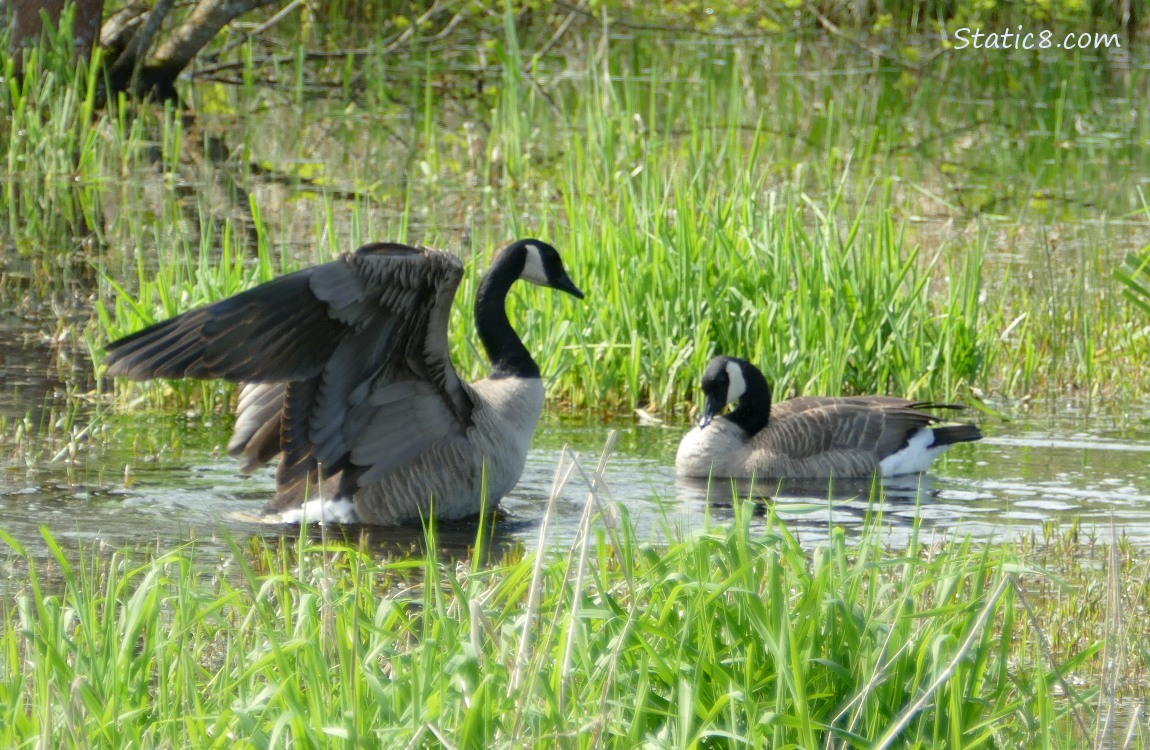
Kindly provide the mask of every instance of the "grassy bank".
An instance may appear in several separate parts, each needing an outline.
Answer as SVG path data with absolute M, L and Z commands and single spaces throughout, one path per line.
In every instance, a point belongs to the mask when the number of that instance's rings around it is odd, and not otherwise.
M 228 412 L 230 391 L 218 384 L 119 385 L 115 419 L 89 419 L 107 405 L 88 376 L 109 339 L 276 275 L 383 238 L 447 246 L 471 258 L 452 332 L 456 361 L 467 378 L 484 372 L 467 305 L 493 249 L 515 236 L 541 235 L 561 248 L 586 303 L 528 289 L 515 291 L 511 316 L 542 363 L 554 402 L 578 408 L 684 410 L 711 353 L 743 354 L 759 362 L 783 394 L 873 391 L 962 400 L 972 387 L 1004 400 L 1032 397 L 1054 410 L 1071 400 L 1121 409 L 1146 395 L 1150 329 L 1112 270 L 1145 243 L 1150 124 L 1142 113 L 1150 78 L 1141 49 L 1126 58 L 1082 51 L 1054 56 L 941 54 L 922 68 L 804 35 L 733 41 L 586 24 L 549 47 L 505 18 L 484 40 L 485 63 L 437 57 L 435 40 L 416 34 L 400 49 L 368 37 L 339 43 L 379 51 L 324 64 L 246 44 L 232 83 L 201 79 L 184 90 L 199 122 L 150 105 L 93 106 L 99 81 L 51 53 L 1 90 L 0 301 L 36 321 L 62 396 L 38 418 L 0 418 L 0 447 L 13 464 L 77 461 L 76 485 L 111 486 L 110 470 L 180 446 L 169 424 L 140 426 L 134 396 L 193 417 Z M 914 539 L 905 549 L 886 549 L 876 516 L 855 539 L 833 529 L 826 544 L 804 548 L 776 518 L 753 518 L 745 507 L 736 523 L 650 544 L 626 523 L 570 551 L 507 551 L 462 562 L 431 554 L 398 560 L 357 545 L 247 539 L 222 559 L 191 544 L 171 551 L 66 550 L 49 537 L 47 556 L 9 544 L 0 620 L 0 745 L 127 746 L 373 746 L 1024 747 L 1137 746 L 1150 741 L 1126 699 L 1146 701 L 1148 565 L 1143 552 L 1097 544 L 1074 529 L 983 548 L 960 539 Z M 135 454 L 124 461 L 97 448 L 115 441 Z
M 1148 737 L 1122 701 L 1145 697 L 1145 621 L 1132 615 L 1148 602 L 1147 563 L 1121 548 L 1093 547 L 1074 530 L 1052 535 L 1036 548 L 1025 542 L 986 549 L 957 540 L 912 541 L 905 550 L 883 549 L 876 516 L 853 544 L 836 531 L 828 543 L 806 552 L 777 519 L 751 522 L 750 505 L 732 526 L 703 529 L 657 549 L 636 538 L 625 518 L 612 536 L 598 530 L 568 552 L 502 553 L 484 564 L 427 557 L 392 561 L 352 544 L 250 540 L 222 560 L 207 559 L 191 545 L 159 555 L 66 553 L 49 538 L 48 562 L 9 553 L 10 589 L 0 611 L 0 740 L 13 747 L 50 740 L 55 747 L 133 746 L 496 747 L 548 746 L 687 747 L 1081 747 L 1104 735 L 1117 747 L 1141 747 Z
M 250 47 L 238 86 L 206 82 L 188 88 L 200 124 L 186 129 L 173 111 L 140 107 L 92 110 L 95 81 L 83 71 L 71 77 L 51 58 L 3 97 L 13 116 L 5 135 L 4 242 L 16 251 L 2 291 L 10 300 L 82 297 L 95 319 L 69 334 L 98 363 L 105 340 L 277 274 L 384 237 L 445 246 L 475 257 L 454 327 L 456 360 L 468 378 L 484 372 L 467 310 L 477 274 L 495 247 L 515 236 L 541 235 L 560 247 L 590 300 L 584 306 L 543 293 L 518 293 L 512 316 L 541 361 L 555 400 L 578 407 L 678 409 L 693 398 L 703 363 L 717 350 L 758 360 L 783 394 L 877 391 L 956 398 L 972 387 L 1003 397 L 1127 401 L 1146 393 L 1147 331 L 1111 273 L 1141 243 L 1148 216 L 1138 176 L 1146 173 L 1150 122 L 1128 114 L 1149 86 L 1146 67 L 1083 51 L 1048 58 L 943 54 L 921 71 L 872 58 L 855 46 L 767 38 L 755 41 L 680 40 L 589 27 L 544 55 L 505 17 L 506 27 L 489 40 L 487 65 L 464 70 L 429 55 L 419 39 L 386 55 L 357 57 L 354 66 L 261 58 L 261 48 Z M 148 390 L 163 406 L 217 410 L 229 394 L 217 385 Z

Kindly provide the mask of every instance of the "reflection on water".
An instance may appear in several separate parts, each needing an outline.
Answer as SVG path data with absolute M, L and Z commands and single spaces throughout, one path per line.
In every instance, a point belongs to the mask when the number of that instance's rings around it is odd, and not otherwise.
M 900 545 L 920 523 L 922 536 L 955 533 L 998 539 L 1040 529 L 1043 523 L 1081 521 L 1108 539 L 1111 524 L 1138 544 L 1150 547 L 1150 432 L 1143 426 L 1116 435 L 1112 425 L 1079 420 L 1069 427 L 1050 422 L 983 425 L 990 436 L 980 443 L 958 446 L 940 460 L 931 474 L 884 482 L 881 503 L 870 503 L 870 482 L 838 482 L 830 488 L 816 483 L 756 486 L 676 481 L 672 460 L 682 428 L 548 418 L 542 424 L 520 485 L 504 500 L 491 543 L 535 546 L 564 444 L 568 444 L 588 471 L 595 465 L 610 428 L 621 433 L 605 476 L 612 500 L 625 506 L 642 538 L 657 541 L 733 517 L 732 495 L 765 497 L 800 539 L 811 544 L 825 537 L 832 525 L 857 530 L 869 515 L 880 511 L 890 544 Z M 162 547 L 196 537 L 201 545 L 220 543 L 221 533 L 231 536 L 294 534 L 294 530 L 251 520 L 273 489 L 271 470 L 249 477 L 240 476 L 233 461 L 204 447 L 143 464 L 125 454 L 91 455 L 68 467 L 46 462 L 33 466 L 9 466 L 0 478 L 0 507 L 6 532 L 36 548 L 43 524 L 63 543 L 156 544 Z M 558 497 L 548 543 L 562 545 L 574 540 L 587 496 L 586 487 L 574 479 Z M 371 531 L 370 542 L 395 554 L 424 549 L 424 535 L 420 528 Z M 442 525 L 436 544 L 450 554 L 465 554 L 475 540 L 475 522 Z M 132 482 L 124 485 L 124 467 L 131 462 Z
M 34 424 L 39 423 L 47 400 L 54 391 L 61 389 L 62 385 L 51 365 L 55 360 L 52 342 L 47 339 L 40 321 L 29 320 L 10 313 L 0 313 L 0 397 L 0 420 L 27 419 Z
M 1150 547 L 1150 430 L 1143 427 L 1115 437 L 1111 421 L 1099 419 L 1095 429 L 1081 419 L 1069 428 L 1051 422 L 983 425 L 991 437 L 950 450 L 926 476 L 885 479 L 881 488 L 882 503 L 872 505 L 870 481 L 837 482 L 832 485 L 808 482 L 751 486 L 743 481 L 733 488 L 729 480 L 713 484 L 676 480 L 673 469 L 674 450 L 683 430 L 674 428 L 623 426 L 619 452 L 608 468 L 607 479 L 616 499 L 627 504 L 633 516 L 656 536 L 671 520 L 673 528 L 695 528 L 702 524 L 707 514 L 714 520 L 730 518 L 733 494 L 765 496 L 800 539 L 813 542 L 825 537 L 830 526 L 860 527 L 867 515 L 881 510 L 891 544 L 902 543 L 920 519 L 923 534 L 961 533 L 990 539 L 1037 530 L 1047 521 L 1069 523 L 1077 519 L 1109 536 L 1111 523 L 1137 543 Z M 558 454 L 554 449 L 533 452 L 528 472 L 536 483 L 528 489 L 527 480 L 504 505 L 517 514 L 528 513 L 543 495 Z M 594 453 L 602 439 L 603 428 L 547 422 L 536 444 L 567 440 L 577 449 Z

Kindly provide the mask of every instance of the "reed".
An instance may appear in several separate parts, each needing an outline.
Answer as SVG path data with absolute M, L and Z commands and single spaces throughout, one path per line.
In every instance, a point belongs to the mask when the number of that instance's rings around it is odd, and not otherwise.
M 235 743 L 345 747 L 443 744 L 455 747 L 588 746 L 783 746 L 965 747 L 994 745 L 1078 748 L 1095 736 L 1128 736 L 1123 748 L 1146 740 L 1137 719 L 1109 713 L 1142 684 L 1128 676 L 1145 668 L 1145 624 L 1130 616 L 1147 602 L 1146 561 L 1128 546 L 1094 547 L 1106 565 L 1083 564 L 1084 535 L 1071 529 L 1037 540 L 986 548 L 962 539 L 913 537 L 904 549 L 885 549 L 876 512 L 856 539 L 834 530 L 825 544 L 806 550 L 775 516 L 754 520 L 750 505 L 739 505 L 736 522 L 671 534 L 669 544 L 657 548 L 637 537 L 625 512 L 610 525 L 592 508 L 571 550 L 503 551 L 480 565 L 441 558 L 431 529 L 425 555 L 394 560 L 352 543 L 311 538 L 232 541 L 229 554 L 203 553 L 194 542 L 165 552 L 66 550 L 47 533 L 35 555 L 9 536 L 9 593 L 0 605 L 0 738 L 11 747 L 50 737 L 60 747 Z M 1068 607 L 1064 591 L 1081 587 L 1101 592 L 1087 607 Z
M 318 67 L 299 56 L 263 64 L 252 46 L 242 54 L 241 87 L 204 82 L 191 89 L 202 127 L 187 131 L 174 112 L 138 107 L 93 108 L 91 74 L 64 75 L 49 61 L 33 64 L 22 89 L 5 91 L 14 129 L 5 132 L 4 233 L 30 259 L 40 296 L 96 290 L 98 314 L 84 333 L 98 366 L 103 341 L 269 277 L 382 238 L 452 247 L 472 261 L 452 331 L 461 374 L 478 378 L 486 368 L 470 330 L 469 300 L 490 252 L 514 236 L 544 236 L 565 252 L 573 277 L 591 293 L 587 305 L 518 292 L 511 313 L 548 376 L 553 399 L 573 407 L 681 409 L 693 401 L 701 366 L 717 351 L 758 361 L 783 394 L 879 391 L 954 399 L 973 387 L 997 397 L 1135 397 L 1145 389 L 1146 348 L 1112 274 L 1146 219 L 1135 186 L 1146 165 L 1147 125 L 1113 102 L 1137 100 L 1145 71 L 1071 52 L 1040 65 L 1008 54 L 990 71 L 969 55 L 944 54 L 928 72 L 861 65 L 857 48 L 829 45 L 673 44 L 657 35 L 614 36 L 610 24 L 576 26 L 586 56 L 536 55 L 540 40 L 506 13 L 483 66 L 464 73 L 432 55 L 419 35 L 389 55 Z M 230 392 L 221 386 L 160 386 L 152 403 L 185 409 L 218 409 Z M 223 162 L 204 157 L 221 132 L 235 157 Z M 245 197 L 223 190 L 220 183 L 244 185 Z M 272 72 L 283 88 L 257 85 Z M 9 297 L 21 293 L 9 276 Z

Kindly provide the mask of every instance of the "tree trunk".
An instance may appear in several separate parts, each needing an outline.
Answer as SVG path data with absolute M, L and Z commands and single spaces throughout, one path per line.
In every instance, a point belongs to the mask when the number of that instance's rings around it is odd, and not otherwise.
M 178 77 L 190 64 L 201 50 L 232 20 L 258 7 L 273 4 L 279 0 L 199 0 L 185 20 L 176 29 L 165 33 L 163 40 L 154 52 L 149 51 L 162 23 L 173 6 L 173 0 L 156 0 L 155 4 L 142 15 L 130 5 L 124 19 L 111 18 L 105 28 L 105 40 L 118 52 L 109 66 L 112 90 L 125 90 L 136 96 L 153 96 L 161 100 L 177 98 L 175 84 Z
M 10 51 L 15 60 L 17 75 L 22 73 L 22 49 L 37 44 L 43 31 L 42 12 L 55 24 L 59 24 L 67 0 L 6 0 L 1 11 L 10 31 Z M 99 36 L 105 0 L 74 0 L 73 33 L 76 58 L 87 60 Z

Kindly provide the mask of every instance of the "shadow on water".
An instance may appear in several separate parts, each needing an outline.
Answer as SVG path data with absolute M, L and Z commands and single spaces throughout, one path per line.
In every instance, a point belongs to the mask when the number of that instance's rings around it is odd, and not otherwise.
M 441 560 L 471 560 L 479 543 L 483 547 L 483 564 L 495 564 L 509 551 L 521 549 L 523 537 L 535 525 L 529 522 L 511 519 L 502 511 L 496 509 L 483 529 L 478 518 L 446 522 L 438 520 L 429 531 L 418 525 L 395 527 L 380 527 L 360 525 L 332 526 L 314 525 L 303 527 L 297 525 L 260 523 L 259 527 L 265 535 L 296 539 L 303 533 L 312 542 L 342 542 L 385 558 L 423 558 L 431 554 Z
M 929 501 L 937 494 L 932 474 L 885 478 L 880 481 L 864 478 L 842 478 L 834 480 L 794 480 L 761 481 L 754 479 L 725 478 L 712 480 L 676 476 L 676 495 L 681 499 L 705 503 L 712 511 L 733 509 L 736 502 L 755 501 L 763 515 L 770 506 L 779 517 L 795 516 L 804 512 L 819 513 L 831 507 L 844 518 L 833 522 L 853 526 L 849 518 L 860 524 L 877 509 L 872 498 L 880 502 L 887 513 L 903 507 L 916 508 Z M 894 522 L 911 526 L 914 520 L 891 516 Z

